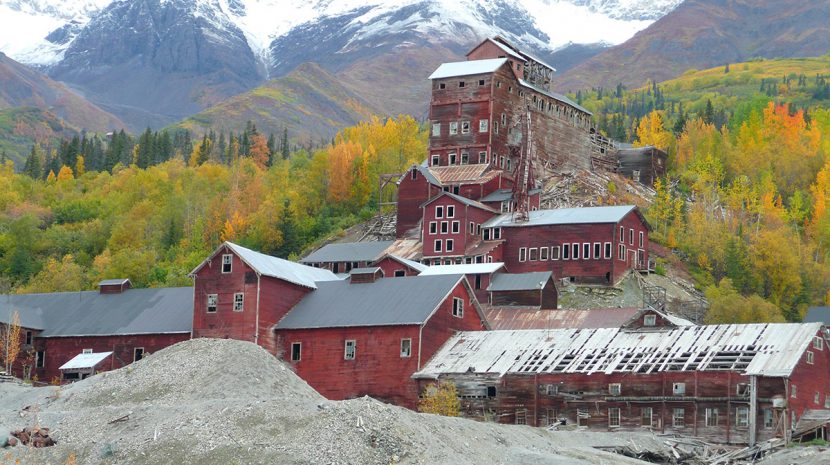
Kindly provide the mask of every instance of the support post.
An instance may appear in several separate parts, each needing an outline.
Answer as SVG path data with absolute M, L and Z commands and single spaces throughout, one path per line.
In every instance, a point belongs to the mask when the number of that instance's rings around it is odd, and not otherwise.
M 749 447 L 753 447 L 756 443 L 757 425 L 757 403 L 758 399 L 757 390 L 757 376 L 753 375 L 750 378 L 750 392 L 749 415 L 748 423 L 749 429 Z

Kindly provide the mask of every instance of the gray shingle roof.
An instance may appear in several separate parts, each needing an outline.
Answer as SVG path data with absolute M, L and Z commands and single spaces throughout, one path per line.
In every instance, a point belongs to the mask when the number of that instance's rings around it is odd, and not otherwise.
M 462 275 L 418 276 L 380 279 L 372 283 L 353 284 L 346 281 L 320 282 L 317 289 L 306 296 L 276 325 L 277 329 L 323 328 L 340 327 L 397 325 L 418 325 L 426 321 L 455 286 L 463 279 Z
M 364 242 L 336 243 L 328 244 L 310 254 L 301 260 L 302 263 L 356 262 L 364 261 L 371 262 L 382 256 L 385 251 L 395 242 L 393 241 L 376 241 L 372 242 Z
M 15 295 L 0 299 L 0 323 L 8 320 L 9 310 L 19 312 L 22 327 L 42 330 L 41 337 L 70 336 L 98 336 L 132 334 L 184 333 L 192 331 L 193 309 L 193 287 L 188 287 L 171 288 L 132 289 L 118 294 L 101 294 L 97 291 L 70 292 Z
M 541 289 L 548 281 L 552 274 L 551 270 L 542 272 L 514 273 L 499 273 L 494 275 L 489 286 L 486 291 L 496 292 L 501 291 L 509 291 L 532 290 Z
M 569 224 L 589 224 L 616 223 L 637 207 L 632 205 L 614 206 L 569 208 L 529 211 L 529 220 L 525 222 L 514 222 L 512 213 L 505 213 L 486 222 L 482 227 L 500 227 Z
M 826 306 L 819 306 L 815 307 L 809 307 L 805 316 L 802 322 L 809 323 L 818 322 L 826 324 L 830 324 L 830 307 Z

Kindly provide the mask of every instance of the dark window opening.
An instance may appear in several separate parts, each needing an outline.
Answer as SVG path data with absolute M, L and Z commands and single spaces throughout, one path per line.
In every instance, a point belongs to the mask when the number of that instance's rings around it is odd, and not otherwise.
M 395 270 L 394 272 L 394 276 L 397 277 L 405 277 L 406 275 L 406 274 L 405 270 Z
M 300 361 L 301 359 L 301 343 L 299 342 L 294 342 L 296 343 L 292 343 L 291 352 L 291 360 L 294 361 Z
M 144 356 L 145 351 L 143 347 L 138 347 L 134 349 L 134 361 L 138 361 L 142 359 Z
M 487 397 L 496 397 L 496 387 L 494 386 L 487 386 Z

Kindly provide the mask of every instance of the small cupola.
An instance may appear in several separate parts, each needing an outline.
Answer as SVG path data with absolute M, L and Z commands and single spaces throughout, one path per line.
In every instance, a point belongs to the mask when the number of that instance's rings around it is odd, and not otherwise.
M 121 279 L 108 279 L 104 280 L 99 283 L 99 294 L 119 294 L 131 288 L 131 281 L 125 277 Z
M 351 284 L 366 283 L 372 283 L 379 279 L 385 277 L 382 269 L 378 267 L 372 267 L 370 268 L 355 268 L 350 271 L 349 278 Z

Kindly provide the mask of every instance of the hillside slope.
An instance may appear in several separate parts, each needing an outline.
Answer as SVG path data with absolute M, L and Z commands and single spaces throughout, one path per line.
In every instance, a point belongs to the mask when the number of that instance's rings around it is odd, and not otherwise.
M 300 66 L 287 76 L 272 80 L 248 92 L 235 96 L 226 101 L 188 118 L 174 125 L 200 133 L 208 129 L 238 131 L 244 128 L 246 121 L 253 120 L 262 133 L 280 133 L 285 126 L 293 136 L 304 142 L 310 139 L 316 142 L 318 137 L 331 138 L 340 129 L 368 118 L 374 113 L 372 106 L 342 85 L 339 80 L 317 65 L 309 63 Z
M 556 77 L 555 84 L 561 90 L 576 90 L 600 86 L 613 87 L 619 82 L 629 87 L 642 85 L 647 79 L 662 81 L 679 75 L 690 68 L 707 68 L 748 60 L 754 57 L 804 57 L 821 55 L 830 51 L 830 28 L 825 27 L 830 17 L 830 0 L 807 2 L 796 0 L 687 0 L 673 11 L 622 44 L 603 52 Z

